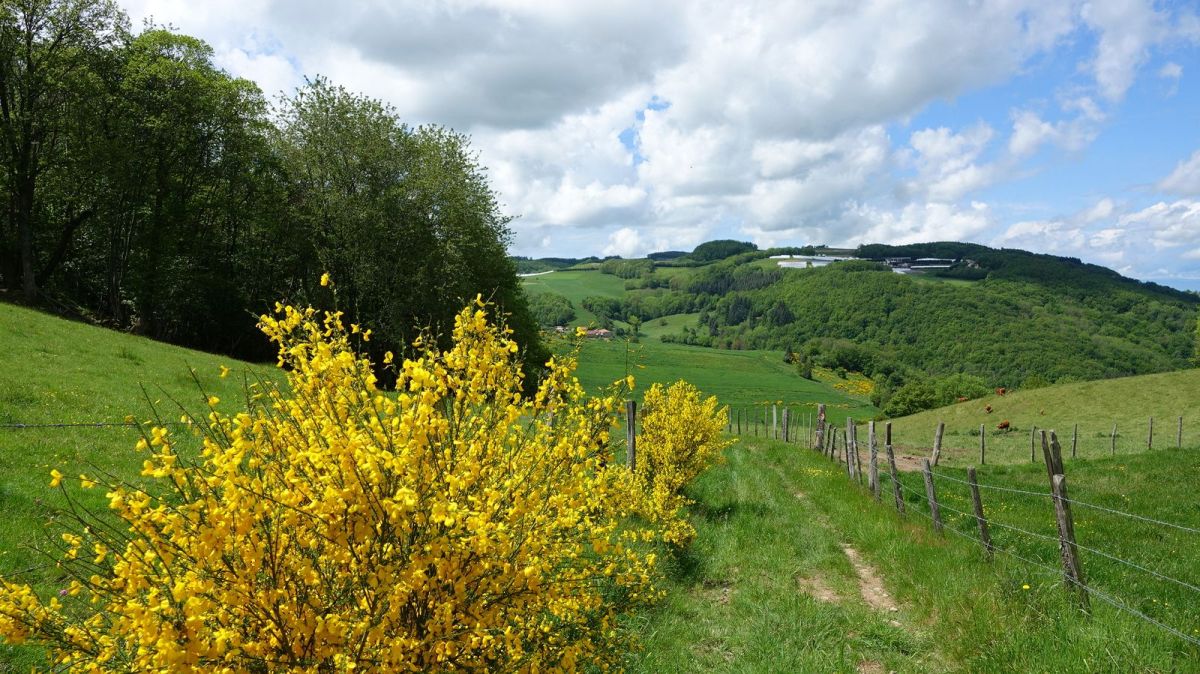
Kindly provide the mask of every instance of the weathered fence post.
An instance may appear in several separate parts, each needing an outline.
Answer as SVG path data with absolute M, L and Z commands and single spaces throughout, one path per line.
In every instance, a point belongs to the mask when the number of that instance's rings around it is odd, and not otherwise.
M 857 439 L 857 426 L 852 423 L 850 428 L 853 447 L 855 466 L 855 476 L 860 485 L 863 483 L 863 476 L 861 456 Z
M 636 426 L 637 402 L 629 399 L 626 403 L 627 429 L 627 463 L 631 472 L 635 471 L 636 467 Z
M 887 422 L 885 428 L 885 451 L 887 455 L 895 505 L 897 510 L 901 516 L 905 515 L 905 509 L 901 486 L 898 479 L 898 473 L 896 465 L 892 443 L 891 422 Z
M 786 444 L 789 440 L 790 432 L 790 418 L 789 409 L 785 406 L 782 412 L 782 439 Z
M 1116 449 L 1117 429 L 1117 425 L 1115 422 L 1111 433 L 1111 451 L 1112 455 L 1115 455 Z
M 931 467 L 929 459 L 922 459 L 923 473 L 928 502 L 931 512 L 934 528 L 937 533 L 943 534 L 943 525 L 941 519 Z
M 742 436 L 742 409 L 738 407 L 737 412 L 737 435 Z
M 855 477 L 855 464 L 852 455 L 855 449 L 853 432 L 854 423 L 852 418 L 847 416 L 845 430 L 846 464 L 848 477 L 852 479 Z
M 981 423 L 980 428 L 980 465 L 986 465 L 986 434 L 985 425 Z
M 876 434 L 875 421 L 871 420 L 868 425 L 869 460 L 868 475 L 869 486 L 877 502 L 881 500 L 881 490 L 879 482 L 878 460 L 877 439 Z
M 815 431 L 817 446 L 823 449 L 825 446 L 826 405 L 822 403 L 817 405 L 817 417 Z
M 936 467 L 939 463 L 944 429 L 945 426 L 943 421 L 939 421 L 935 434 L 934 444 L 932 452 L 932 465 Z
M 1183 416 L 1178 416 L 1177 442 L 1177 448 L 1182 448 L 1183 430 Z
M 989 559 L 993 558 L 993 546 L 986 518 L 984 512 L 977 479 L 976 470 L 974 466 L 967 469 L 967 476 L 970 489 L 974 513 L 977 521 L 981 542 Z
M 1065 475 L 1057 474 L 1052 477 L 1051 482 L 1056 518 L 1060 533 L 1060 543 L 1068 589 L 1076 591 L 1082 609 L 1090 614 L 1090 603 L 1082 566 L 1076 541 Z
M 1071 455 L 1073 459 L 1077 457 L 1078 431 L 1078 424 L 1076 423 L 1073 428 L 1072 442 L 1072 446 Z
M 1037 430 L 1036 426 L 1031 428 L 1030 444 L 1031 452 L 1031 462 L 1036 462 L 1035 449 L 1035 443 L 1037 435 Z
M 1154 428 L 1154 417 L 1149 417 L 1148 430 L 1147 450 L 1152 449 L 1153 442 Z
M 772 404 L 771 409 L 771 422 L 772 426 L 771 437 L 774 441 L 779 439 L 779 425 L 778 404 Z

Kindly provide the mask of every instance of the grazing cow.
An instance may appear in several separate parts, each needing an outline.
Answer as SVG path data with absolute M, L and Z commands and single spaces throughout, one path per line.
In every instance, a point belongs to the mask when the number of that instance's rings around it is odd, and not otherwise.
M 1004 387 L 999 387 L 995 389 L 997 396 L 1005 396 L 1006 394 L 1006 388 Z
M 990 414 L 993 410 L 992 406 L 989 404 L 984 407 L 986 413 Z
M 968 397 L 964 396 L 960 396 L 956 398 L 956 402 L 960 402 L 959 403 L 968 401 L 969 399 Z
M 1010 428 L 1010 420 L 1004 420 L 997 425 L 998 430 L 1005 430 Z

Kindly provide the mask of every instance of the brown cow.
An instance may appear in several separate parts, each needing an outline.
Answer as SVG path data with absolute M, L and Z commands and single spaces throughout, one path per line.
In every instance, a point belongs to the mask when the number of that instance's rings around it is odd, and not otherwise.
M 997 425 L 998 430 L 1005 430 L 1010 428 L 1010 424 L 1009 420 L 1004 420 Z
M 1005 396 L 1006 394 L 1006 388 L 1004 387 L 999 387 L 995 389 L 997 396 Z
M 989 404 L 984 407 L 986 413 L 990 414 L 993 410 L 992 406 Z

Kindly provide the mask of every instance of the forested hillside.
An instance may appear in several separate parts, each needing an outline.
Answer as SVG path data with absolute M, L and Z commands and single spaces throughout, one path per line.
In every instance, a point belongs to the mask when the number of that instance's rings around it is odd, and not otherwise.
M 0 296 L 167 341 L 248 358 L 270 356 L 268 345 L 255 328 L 256 317 L 279 300 L 341 307 L 349 320 L 372 327 L 375 338 L 367 346 L 377 354 L 406 345 L 422 326 L 444 334 L 455 311 L 478 293 L 508 310 L 518 338 L 540 364 L 543 354 L 511 260 L 507 259 L 508 223 L 465 137 L 442 127 L 407 127 L 390 108 L 317 78 L 290 96 L 271 103 L 252 82 L 231 77 L 214 64 L 212 48 L 200 40 L 155 26 L 135 31 L 116 4 L 107 0 L 41 0 L 2 4 L 0 16 L 0 190 L 9 206 L 0 215 Z M 333 276 L 337 296 L 317 282 L 325 271 Z
M 783 269 L 766 257 L 779 251 L 749 252 L 693 269 L 657 268 L 651 260 L 605 262 L 599 270 L 626 279 L 624 296 L 586 296 L 578 304 L 604 322 L 626 321 L 632 316 L 647 324 L 663 316 L 697 315 L 683 330 L 665 334 L 661 339 L 726 349 L 774 349 L 792 359 L 803 374 L 815 365 L 866 373 L 876 381 L 875 403 L 897 415 L 953 402 L 958 396 L 977 396 L 997 386 L 1032 388 L 1050 383 L 1107 378 L 1172 370 L 1189 366 L 1196 350 L 1196 319 L 1200 296 L 1123 277 L 1112 270 L 1070 259 L 1013 250 L 996 250 L 973 244 L 943 243 L 901 247 L 863 246 L 857 253 L 863 257 L 940 257 L 958 260 L 951 268 L 930 274 L 898 274 L 882 263 L 864 259 L 810 269 Z

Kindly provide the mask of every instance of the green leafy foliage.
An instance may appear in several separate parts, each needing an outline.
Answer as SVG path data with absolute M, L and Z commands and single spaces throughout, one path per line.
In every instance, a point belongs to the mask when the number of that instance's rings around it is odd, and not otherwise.
M 231 77 L 215 65 L 213 49 L 199 39 L 153 27 L 134 34 L 119 7 L 109 0 L 34 0 L 0 5 L 0 119 L 0 186 L 10 206 L 0 217 L 0 281 L 10 296 L 162 340 L 246 358 L 268 358 L 270 351 L 255 329 L 257 317 L 279 299 L 328 307 L 335 299 L 316 283 L 323 272 L 331 272 L 346 319 L 374 328 L 373 355 L 403 350 L 422 327 L 446 335 L 456 309 L 479 294 L 500 306 L 530 362 L 541 363 L 546 355 L 507 250 L 509 226 L 465 136 L 437 126 L 413 128 L 401 123 L 393 109 L 317 79 L 272 109 L 254 83 Z
M 569 299 L 562 295 L 555 293 L 541 293 L 532 296 L 529 302 L 531 312 L 538 324 L 544 327 L 565 326 L 575 319 L 575 310 Z
M 698 245 L 690 255 L 690 258 L 697 261 L 712 261 L 724 259 L 743 253 L 757 250 L 757 246 L 750 242 L 741 242 L 733 240 L 715 240 Z

